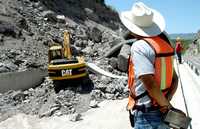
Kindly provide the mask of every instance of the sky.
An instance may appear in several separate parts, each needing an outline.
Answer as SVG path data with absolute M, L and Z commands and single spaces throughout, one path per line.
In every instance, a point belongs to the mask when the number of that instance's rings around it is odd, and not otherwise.
M 164 16 L 166 24 L 166 31 L 171 34 L 174 33 L 196 33 L 199 29 L 200 31 L 200 0 L 105 0 L 106 4 L 110 5 L 118 11 L 118 12 L 131 10 L 132 6 L 134 2 L 140 1 L 144 3 L 148 6 L 158 11 Z

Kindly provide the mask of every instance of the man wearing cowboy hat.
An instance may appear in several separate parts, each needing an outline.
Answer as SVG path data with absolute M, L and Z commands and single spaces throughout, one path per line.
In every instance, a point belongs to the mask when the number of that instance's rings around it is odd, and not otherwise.
M 161 14 L 155 10 L 148 7 L 142 2 L 137 2 L 132 7 L 131 11 L 125 11 L 120 14 L 120 18 L 125 27 L 130 31 L 128 38 L 135 38 L 138 40 L 132 44 L 131 49 L 131 53 L 129 63 L 129 77 L 128 81 L 129 89 L 130 93 L 129 98 L 128 108 L 132 115 L 135 115 L 130 119 L 132 124 L 134 122 L 134 129 L 169 129 L 169 127 L 162 122 L 162 117 L 171 107 L 170 101 L 175 92 L 177 88 L 178 79 L 176 74 L 173 70 L 173 63 L 172 59 L 174 52 L 173 48 L 172 48 L 168 39 L 164 33 L 165 21 Z

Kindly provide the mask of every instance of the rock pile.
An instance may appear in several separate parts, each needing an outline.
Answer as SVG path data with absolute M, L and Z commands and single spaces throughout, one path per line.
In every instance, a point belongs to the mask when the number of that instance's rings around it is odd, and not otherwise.
M 113 11 L 100 1 L 88 0 L 82 0 L 78 1 L 74 0 L 22 0 L 1 0 L 0 5 L 0 73 L 7 72 L 18 71 L 35 68 L 47 69 L 48 49 L 52 42 L 63 43 L 63 31 L 67 29 L 71 34 L 71 43 L 74 52 L 83 54 L 87 62 L 93 62 L 100 67 L 115 74 L 122 75 L 126 75 L 126 70 L 127 62 L 123 63 L 125 58 L 127 61 L 127 55 L 126 51 L 128 46 L 123 46 L 123 51 L 119 51 L 114 57 L 109 58 L 105 58 L 105 54 L 114 46 L 119 42 L 123 40 L 119 35 L 118 30 L 121 26 L 116 12 Z M 48 116 L 71 114 L 76 112 L 80 113 L 88 109 L 90 104 L 90 100 L 96 103 L 105 99 L 121 99 L 127 96 L 128 90 L 126 84 L 126 80 L 113 79 L 92 74 L 89 75 L 94 87 L 89 94 L 82 94 L 80 86 L 74 88 L 74 86 L 69 87 L 57 93 L 54 90 L 54 85 L 51 80 L 47 79 L 39 86 L 23 91 L 9 91 L 0 95 L 0 120 L 3 120 L 19 112 L 22 112 L 27 114 L 38 115 L 41 117 Z

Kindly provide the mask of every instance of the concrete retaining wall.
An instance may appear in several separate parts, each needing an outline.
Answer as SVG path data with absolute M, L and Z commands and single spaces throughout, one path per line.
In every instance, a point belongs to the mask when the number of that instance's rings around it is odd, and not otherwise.
M 16 72 L 4 73 L 0 74 L 0 93 L 7 92 L 5 91 L 12 90 L 19 90 L 19 89 L 23 90 L 28 89 L 32 87 L 34 87 L 38 85 L 42 82 L 44 77 L 48 75 L 47 72 L 48 71 L 36 70 L 28 70 L 30 71 Z

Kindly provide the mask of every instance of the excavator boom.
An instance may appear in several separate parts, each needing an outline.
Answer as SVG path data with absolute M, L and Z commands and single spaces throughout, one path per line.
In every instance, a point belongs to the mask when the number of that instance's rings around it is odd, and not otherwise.
M 68 31 L 66 29 L 64 32 L 64 40 L 63 44 L 64 50 L 64 57 L 65 57 L 70 60 L 72 57 L 71 51 L 70 48 L 70 35 Z
M 70 44 L 70 34 L 67 30 L 65 31 L 64 32 L 64 40 L 63 45 L 55 45 L 49 48 L 49 62 L 48 69 L 49 77 L 54 81 L 58 81 L 67 80 L 71 79 L 71 80 L 79 78 L 85 77 L 88 75 L 85 62 L 83 58 L 84 57 L 73 55 L 72 54 Z

